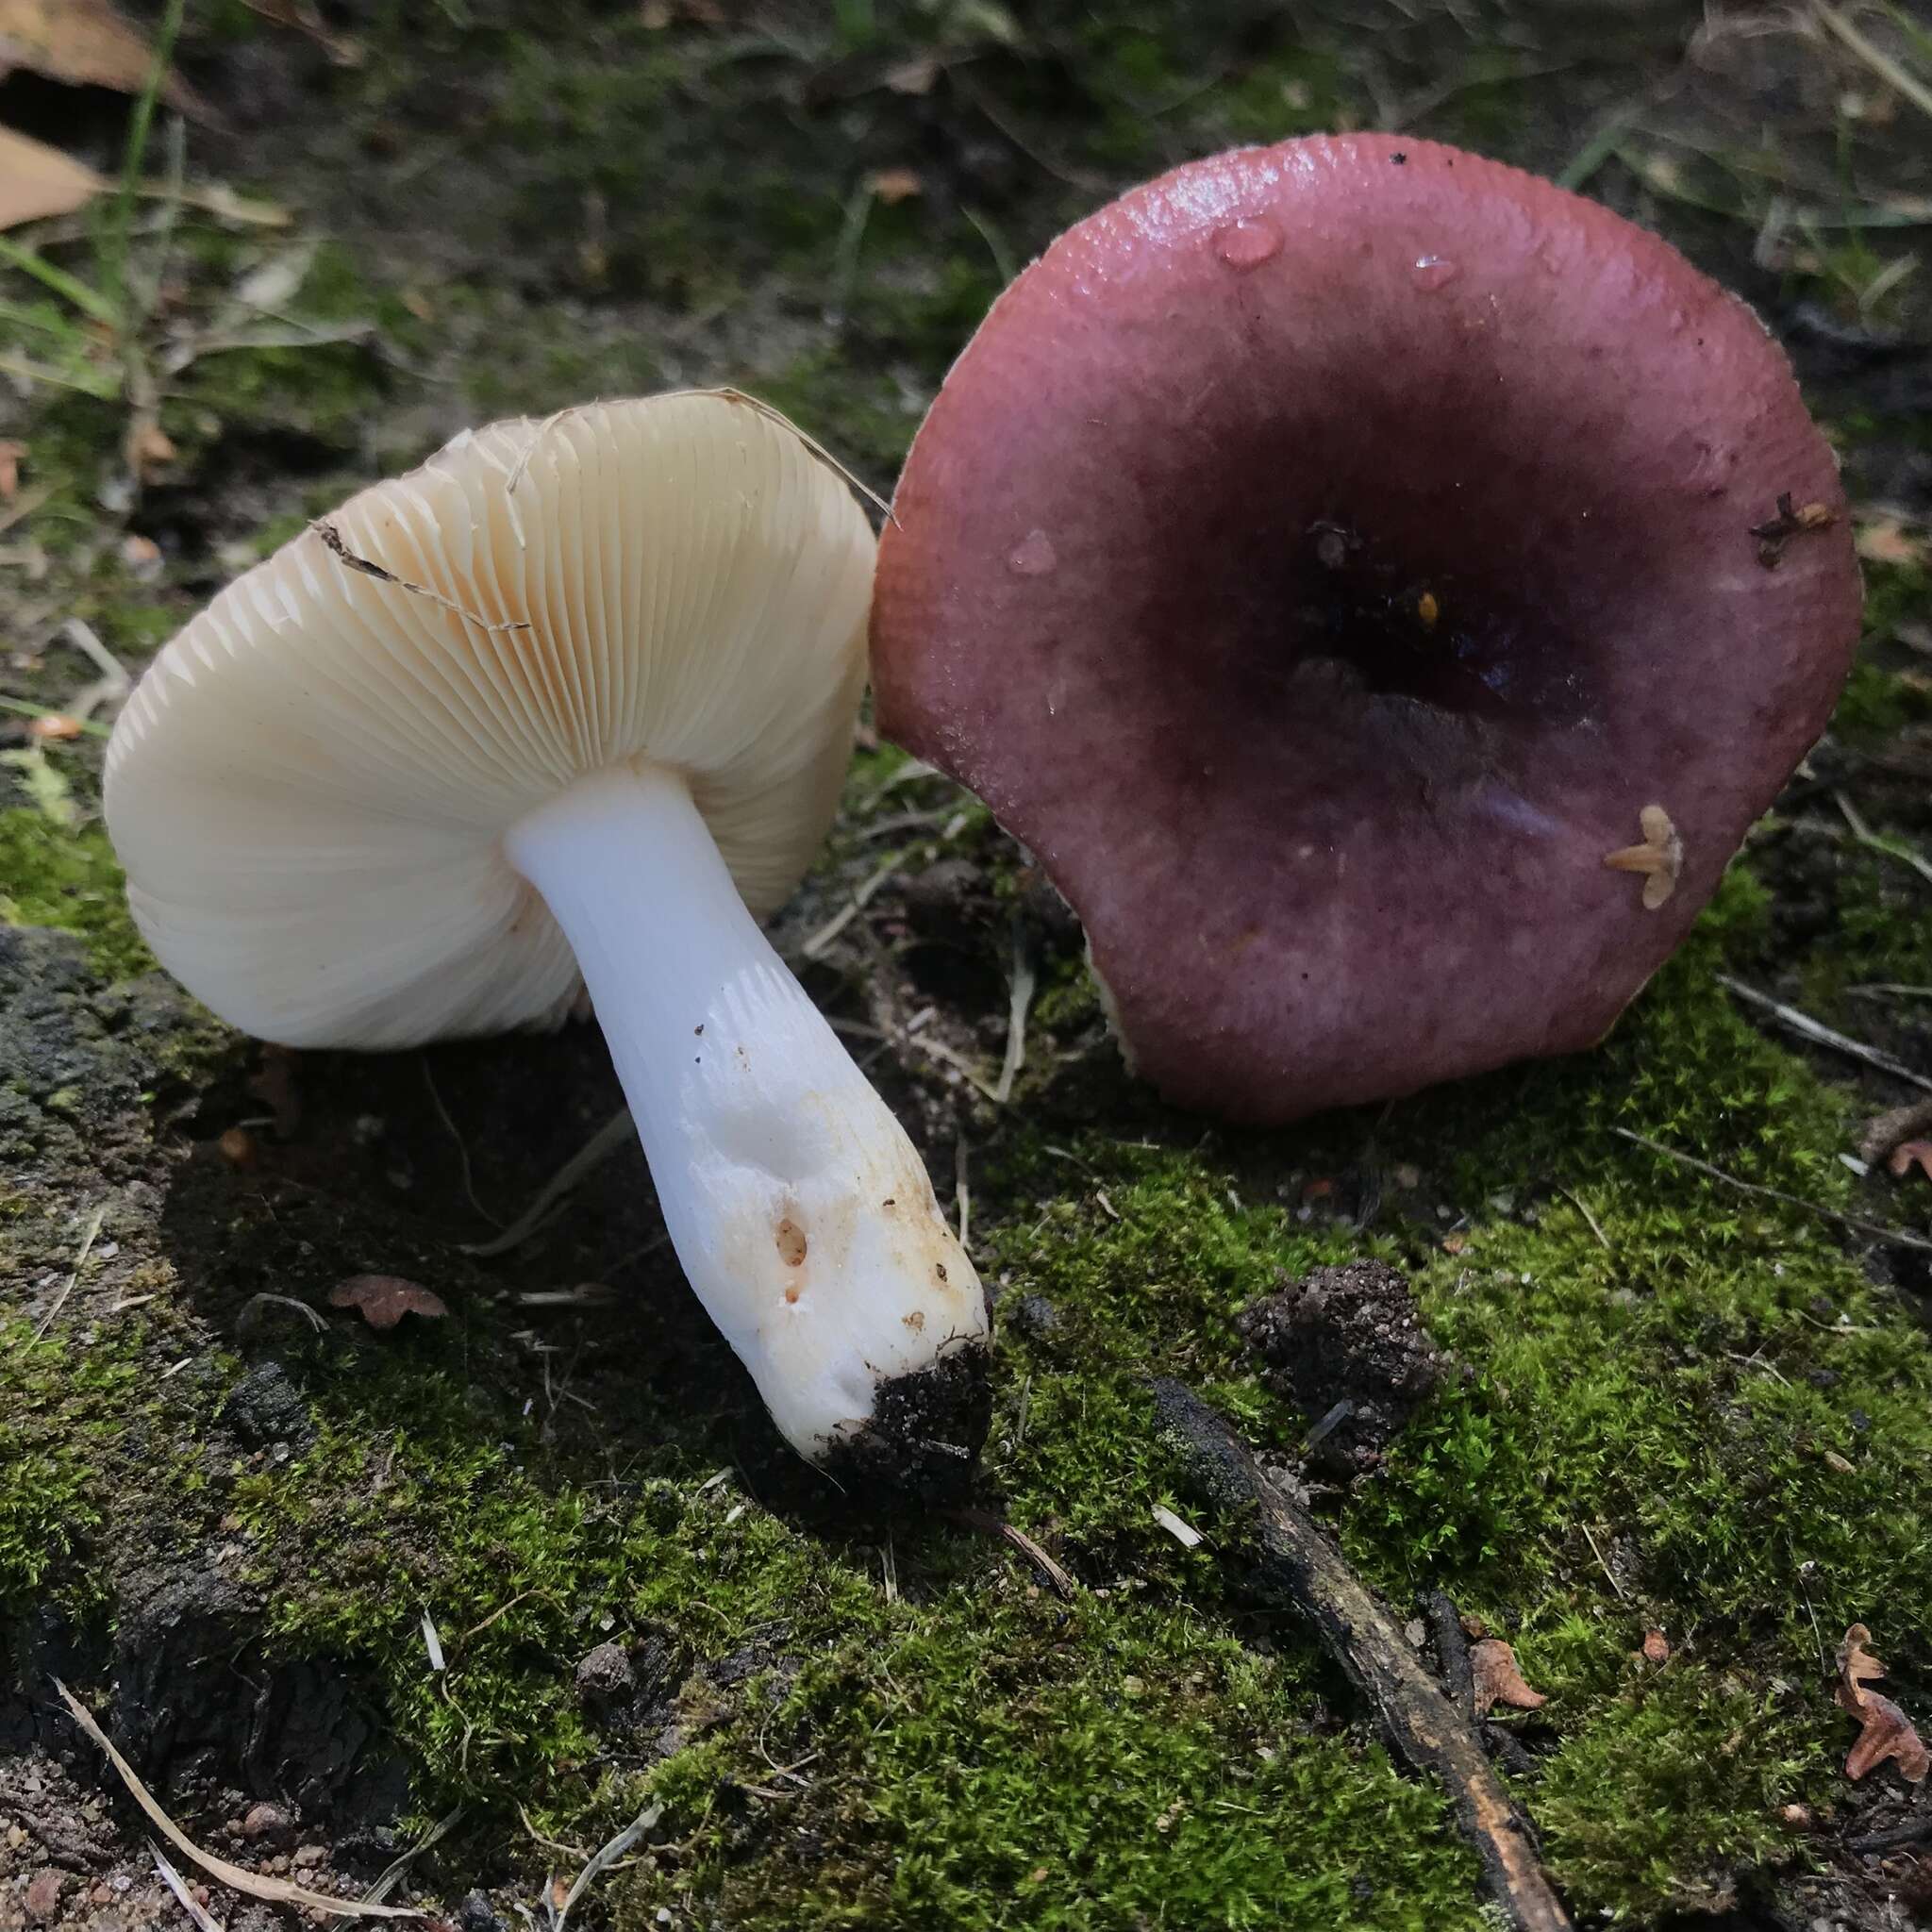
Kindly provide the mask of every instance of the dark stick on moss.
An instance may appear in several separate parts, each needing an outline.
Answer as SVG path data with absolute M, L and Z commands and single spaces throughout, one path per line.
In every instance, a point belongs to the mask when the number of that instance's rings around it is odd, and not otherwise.
M 1531 1827 L 1491 1769 L 1468 1707 L 1459 1710 L 1423 1669 L 1394 1615 L 1352 1573 L 1333 1541 L 1294 1499 L 1264 1474 L 1224 1418 L 1179 1383 L 1163 1377 L 1153 1388 L 1162 1426 L 1186 1453 L 1197 1480 L 1224 1507 L 1256 1504 L 1264 1562 L 1257 1580 L 1262 1594 L 1306 1614 L 1356 1687 L 1374 1704 L 1394 1750 L 1414 1771 L 1435 1778 L 1448 1791 L 1461 1833 L 1479 1855 L 1486 1889 L 1517 1932 L 1566 1932 L 1572 1923 L 1540 1865 Z
M 1478 1715 L 1474 1708 L 1474 1678 L 1467 1640 L 1457 1608 L 1443 1591 L 1431 1591 L 1424 1604 L 1434 1638 L 1440 1672 L 1448 1696 L 1455 1709 L 1473 1722 Z
M 1772 1199 L 1888 1244 L 1924 1252 L 1932 1252 L 1932 1240 L 1907 1231 L 1871 1222 L 1774 1188 L 1747 1181 L 1686 1153 L 1630 1129 L 1618 1126 L 1610 1130 L 1623 1139 L 1740 1191 L 1763 1198 Z

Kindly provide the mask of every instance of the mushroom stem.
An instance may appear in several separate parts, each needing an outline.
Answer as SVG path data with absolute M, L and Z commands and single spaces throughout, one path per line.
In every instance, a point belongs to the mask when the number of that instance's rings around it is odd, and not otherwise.
M 987 1305 L 974 1271 L 941 1214 L 920 1155 L 751 918 L 680 774 L 652 765 L 614 767 L 577 782 L 519 821 L 504 840 L 508 861 L 537 890 L 570 940 L 640 1131 L 670 1237 L 697 1296 L 747 1367 L 781 1432 L 811 1461 L 917 1484 L 967 1474 L 985 1430 Z

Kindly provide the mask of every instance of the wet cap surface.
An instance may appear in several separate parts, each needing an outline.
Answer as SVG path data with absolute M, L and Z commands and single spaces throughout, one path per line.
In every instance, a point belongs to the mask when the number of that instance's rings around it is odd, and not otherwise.
M 1804 410 L 1784 357 L 1750 311 L 1653 236 L 1541 180 L 1429 142 L 1363 135 L 1300 142 L 1199 161 L 1129 193 L 1062 237 L 1005 295 L 950 376 L 909 456 L 881 550 L 872 640 L 880 728 L 968 784 L 1042 862 L 1081 916 L 1131 1058 L 1172 1099 L 1241 1117 L 1275 1121 L 1594 1041 L 1685 933 L 1741 838 L 1825 723 L 1857 635 L 1859 587 L 1835 461 Z M 1675 890 L 1603 863 L 1650 836 L 1666 814 Z M 1786 495 L 1813 521 L 1774 546 L 1756 535 Z

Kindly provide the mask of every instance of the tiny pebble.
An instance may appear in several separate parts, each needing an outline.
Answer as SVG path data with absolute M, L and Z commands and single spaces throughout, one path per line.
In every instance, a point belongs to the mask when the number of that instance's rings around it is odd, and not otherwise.
M 58 1871 L 49 1868 L 39 1871 L 28 1883 L 25 1893 L 25 1907 L 27 1918 L 36 1923 L 49 1923 L 58 1914 L 64 1877 Z
M 262 1801 L 253 1806 L 242 1818 L 240 1828 L 243 1839 L 258 1840 L 287 1829 L 291 1822 L 288 1813 L 277 1806 Z

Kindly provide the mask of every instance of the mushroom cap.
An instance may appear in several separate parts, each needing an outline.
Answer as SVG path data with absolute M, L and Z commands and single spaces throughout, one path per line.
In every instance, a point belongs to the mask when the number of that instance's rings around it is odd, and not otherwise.
M 1130 1061 L 1177 1102 L 1274 1122 L 1596 1041 L 1686 932 L 1742 837 L 1825 723 L 1857 637 L 1860 587 L 1834 458 L 1806 414 L 1786 358 L 1751 311 L 1654 236 L 1542 180 L 1431 142 L 1368 135 L 1304 140 L 1194 162 L 1130 192 L 1064 234 L 1004 295 L 950 375 L 910 452 L 880 552 L 871 641 L 880 728 L 967 784 L 1040 859 L 1082 919 Z M 1653 832 L 1661 807 L 1674 891 L 1603 862 Z M 1754 536 L 1786 496 L 1811 513 L 1788 540 Z
M 258 1036 L 287 1044 L 385 1047 L 561 1021 L 581 991 L 573 951 L 540 897 L 505 858 L 503 836 L 518 819 L 582 776 L 623 762 L 655 761 L 683 774 L 741 892 L 755 914 L 772 911 L 796 883 L 826 832 L 846 768 L 864 673 L 863 635 L 874 541 L 862 508 L 828 465 L 782 417 L 734 392 L 691 392 L 601 404 L 462 433 L 416 471 L 360 491 L 328 521 L 341 549 L 311 528 L 228 586 L 159 653 L 122 714 L 108 750 L 105 808 L 137 924 L 162 963 L 215 1011 Z

